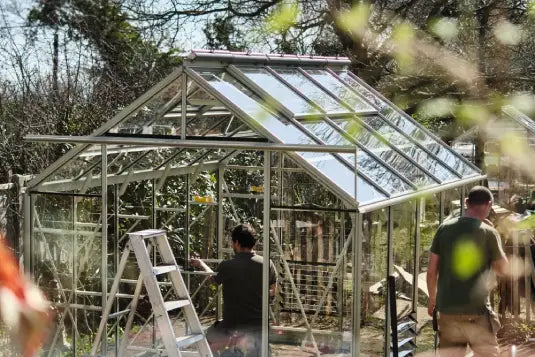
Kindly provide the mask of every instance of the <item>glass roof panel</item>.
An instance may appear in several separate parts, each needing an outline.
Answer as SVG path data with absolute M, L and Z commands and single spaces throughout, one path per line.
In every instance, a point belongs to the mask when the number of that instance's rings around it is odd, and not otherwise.
M 367 129 L 361 126 L 356 120 L 350 119 L 337 119 L 335 121 L 343 130 L 354 138 L 365 147 L 381 158 L 405 177 L 414 184 L 419 187 L 433 185 L 437 183 L 433 178 L 428 175 L 410 161 L 398 153 L 385 143 L 375 136 Z
M 270 72 L 263 68 L 240 68 L 241 71 L 252 81 L 259 86 L 280 103 L 295 114 L 316 114 L 320 111 L 279 80 Z
M 87 153 L 89 152 L 98 150 L 100 152 L 100 145 L 91 145 L 77 156 L 72 159 L 58 169 L 42 182 L 40 189 L 47 191 L 49 190 L 58 192 L 73 191 L 77 191 L 84 187 L 84 182 L 89 178 L 92 180 L 100 180 L 101 164 L 100 155 L 96 156 Z M 75 182 L 79 183 L 71 186 L 69 183 L 73 183 Z M 85 185 L 86 189 L 90 189 L 89 185 Z
M 413 191 L 412 187 L 401 179 L 384 165 L 370 156 L 365 152 L 361 150 L 358 153 L 358 169 L 364 173 L 374 181 L 378 185 L 390 193 L 395 194 Z M 352 143 L 330 125 L 324 121 L 304 121 L 303 125 L 326 143 L 330 145 L 352 145 Z M 354 167 L 354 155 L 350 154 L 341 154 L 346 159 L 347 163 Z
M 278 74 L 292 86 L 300 91 L 309 99 L 317 104 L 326 112 L 330 114 L 345 113 L 350 112 L 340 104 L 322 89 L 315 84 L 303 74 L 296 69 L 275 69 Z
M 316 144 L 313 139 L 308 136 L 292 124 L 288 122 L 283 122 L 276 117 L 265 107 L 249 95 L 246 94 L 235 85 L 236 81 L 227 74 L 222 75 L 223 79 L 218 78 L 213 72 L 200 72 L 203 78 L 217 91 L 231 101 L 247 114 L 254 122 L 250 125 L 258 127 L 274 140 L 284 143 L 301 144 Z M 301 156 L 335 184 L 351 196 L 355 198 L 354 189 L 354 173 L 349 168 L 339 161 L 332 154 L 314 153 L 302 153 L 296 153 Z M 383 194 L 376 190 L 359 176 L 358 177 L 359 190 L 357 200 L 361 203 L 369 203 L 386 198 Z
M 309 69 L 305 71 L 319 83 L 350 106 L 356 112 L 377 112 L 375 108 L 362 98 L 326 70 L 321 69 Z
M 175 135 L 175 134 L 180 125 L 180 117 L 170 116 L 165 115 L 181 103 L 181 77 L 179 77 L 164 89 L 156 95 L 138 110 L 123 120 L 107 132 L 110 133 L 133 134 Z
M 434 139 L 401 112 L 399 112 L 378 95 L 374 93 L 363 84 L 358 81 L 347 71 L 336 72 L 342 80 L 349 84 L 352 88 L 365 97 L 379 108 L 382 114 L 393 124 L 406 134 L 410 136 L 421 143 L 447 165 L 462 176 L 465 177 L 477 174 L 477 171 L 464 162 L 461 157 L 448 148 L 442 143 Z
M 415 144 L 380 117 L 378 116 L 363 117 L 362 120 L 365 122 L 378 132 L 387 140 L 393 144 L 421 165 L 428 171 L 443 182 L 454 180 L 459 177 L 443 165 L 437 160 Z

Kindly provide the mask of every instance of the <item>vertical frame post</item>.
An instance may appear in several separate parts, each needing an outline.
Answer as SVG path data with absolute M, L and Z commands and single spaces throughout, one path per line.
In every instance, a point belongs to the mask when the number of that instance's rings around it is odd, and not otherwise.
M 151 180 L 152 187 L 151 194 L 151 225 L 152 229 L 157 229 L 156 204 L 156 186 L 157 182 L 155 178 Z M 156 317 L 157 316 L 153 315 L 152 320 L 152 346 L 155 347 L 156 345 Z M 156 266 L 156 261 L 157 257 L 156 253 L 157 249 L 152 249 L 152 264 Z
M 33 271 L 32 266 L 32 261 L 31 257 L 33 253 L 32 241 L 31 237 L 32 223 L 32 209 L 31 207 L 33 203 L 29 192 L 29 188 L 26 188 L 23 199 L 24 201 L 24 208 L 23 206 L 24 214 L 24 223 L 23 258 L 23 265 L 25 273 L 29 274 Z
M 527 323 L 531 323 L 531 307 L 532 303 L 531 294 L 531 278 L 533 271 L 531 266 L 532 262 L 532 258 L 530 248 L 530 235 L 526 232 L 522 232 L 522 242 L 524 246 L 524 280 L 525 285 L 524 289 L 525 293 L 526 322 Z
M 101 147 L 101 221 L 101 274 L 102 296 L 102 311 L 106 311 L 107 293 L 107 233 L 108 229 L 107 218 L 108 213 L 107 210 L 107 156 L 107 146 L 103 144 Z M 105 326 L 102 338 L 101 349 L 101 355 L 107 355 L 107 326 Z
M 352 305 L 353 309 L 352 312 L 353 322 L 352 329 L 353 335 L 351 347 L 351 353 L 352 357 L 358 357 L 360 354 L 360 331 L 361 309 L 361 288 L 362 250 L 362 236 L 361 232 L 362 224 L 362 215 L 358 213 L 358 209 L 355 212 L 350 214 L 353 226 L 352 245 L 353 254 L 352 255 L 353 298 Z M 354 193 L 355 203 L 358 202 L 358 147 L 355 145 L 354 162 Z
M 223 181 L 224 177 L 225 167 L 221 165 L 217 171 L 217 190 L 218 194 L 217 199 L 218 204 L 217 208 L 218 212 L 217 219 L 217 259 L 223 259 L 223 248 L 224 226 L 223 196 Z M 217 291 L 216 320 L 220 320 L 222 317 L 222 286 L 218 284 Z
M 413 288 L 412 311 L 413 311 L 415 320 L 417 321 L 417 311 L 419 288 L 418 286 L 420 266 L 420 235 L 421 213 L 421 201 L 425 202 L 425 198 L 421 197 L 414 201 L 416 206 L 415 215 L 415 221 L 414 244 L 414 248 L 413 253 L 414 259 L 413 282 Z
M 263 243 L 262 247 L 263 253 L 263 267 L 262 312 L 262 357 L 269 357 L 269 280 L 270 256 L 269 252 L 270 246 L 270 220 L 271 172 L 271 151 L 264 151 L 264 182 L 263 223 Z
M 72 289 L 73 303 L 77 305 L 77 283 L 78 279 L 77 262 L 77 236 L 76 231 L 77 211 L 77 207 L 78 199 L 73 195 L 71 200 L 72 210 L 72 219 L 71 221 L 73 234 L 72 237 L 72 249 L 73 255 L 72 270 L 73 271 L 72 276 L 71 285 L 72 283 Z M 73 352 L 75 357 L 78 355 L 77 350 L 77 343 L 78 343 L 76 334 L 73 334 L 72 345 Z M 78 313 L 75 312 L 73 318 L 73 322 L 77 327 L 78 323 Z
M 114 269 L 114 273 L 117 274 L 118 270 L 120 250 L 119 243 L 119 233 L 120 235 L 119 226 L 119 198 L 118 193 L 119 191 L 117 183 L 113 185 L 114 193 L 114 202 L 113 200 L 114 208 Z M 118 356 L 119 352 L 119 326 L 118 322 L 115 326 L 115 355 Z M 117 296 L 116 300 L 115 312 L 119 312 L 119 299 Z M 120 290 L 117 291 L 120 292 Z
M 465 207 L 464 203 L 466 195 L 466 191 L 467 187 L 465 186 L 463 186 L 459 188 L 460 190 L 460 216 L 463 216 L 465 211 Z
M 184 140 L 186 139 L 186 127 L 187 119 L 186 115 L 187 107 L 187 81 L 188 79 L 186 73 L 182 73 L 181 84 L 181 139 Z
M 445 193 L 443 190 L 439 195 L 440 200 L 439 209 L 439 223 L 442 224 L 443 220 L 444 222 L 445 214 Z
M 353 300 L 352 304 L 353 308 L 352 315 L 352 333 L 351 356 L 356 357 L 360 356 L 360 342 L 361 310 L 361 292 L 362 286 L 361 282 L 362 266 L 362 214 L 356 213 L 351 213 L 352 217 L 352 224 L 354 224 L 353 234 L 351 238 L 352 240 L 352 248 L 353 252 L 352 257 L 353 295 Z
M 340 212 L 340 220 L 341 232 L 339 237 L 335 242 L 335 249 L 336 255 L 341 253 L 344 242 L 344 238 L 346 235 L 346 212 Z M 344 313 L 343 309 L 344 305 L 344 296 L 343 289 L 337 288 L 337 309 L 339 313 L 339 323 L 338 328 L 342 331 L 343 329 Z M 338 274 L 338 284 L 344 285 L 343 284 L 345 273 L 344 269 L 339 269 Z M 342 256 L 342 267 L 346 267 L 346 258 Z M 354 250 L 356 245 L 352 244 Z M 352 320 L 355 321 L 354 315 Z M 359 303 L 360 301 L 360 295 L 359 298 Z M 353 237 L 350 238 L 353 239 Z
M 191 209 L 190 202 L 190 174 L 186 174 L 186 201 L 185 224 L 184 228 L 185 250 L 185 260 L 184 265 L 187 269 L 189 268 L 190 250 L 190 228 L 189 230 L 190 224 L 190 207 Z M 188 291 L 191 291 L 191 281 L 189 273 L 185 278 L 185 283 Z M 186 334 L 189 334 L 190 328 L 186 322 L 185 327 Z
M 392 275 L 393 259 L 393 218 L 392 205 L 387 208 L 388 233 L 387 231 L 387 273 L 385 277 L 385 283 L 388 276 Z M 389 302 L 390 294 L 389 290 L 387 288 L 387 292 L 384 303 L 385 303 L 385 345 L 384 349 L 385 353 L 385 357 L 391 356 L 390 355 L 391 335 L 390 331 L 392 322 L 390 312 L 390 306 Z

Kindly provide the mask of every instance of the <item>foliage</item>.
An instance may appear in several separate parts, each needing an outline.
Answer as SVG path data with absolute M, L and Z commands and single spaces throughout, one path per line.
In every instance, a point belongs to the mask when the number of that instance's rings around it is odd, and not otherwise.
M 61 156 L 69 148 L 64 145 L 43 146 L 25 143 L 22 139 L 26 134 L 88 134 L 115 114 L 116 110 L 127 105 L 179 64 L 181 60 L 174 56 L 176 49 L 160 50 L 153 39 L 145 39 L 130 23 L 125 12 L 118 2 L 77 0 L 73 1 L 50 0 L 38 2 L 28 15 L 28 25 L 33 30 L 27 32 L 26 40 L 20 45 L 16 42 L 25 38 L 9 32 L 10 26 L 0 30 L 0 40 L 5 47 L 3 59 L 13 64 L 11 79 L 0 79 L 0 159 L 3 164 L 0 170 L 0 181 L 6 182 L 10 169 L 13 173 L 24 174 L 37 173 Z M 48 27 L 54 32 L 54 43 L 52 75 L 31 64 L 30 54 L 38 50 L 40 40 L 47 38 Z M 9 9 L 0 4 L 0 12 L 5 20 Z M 71 54 L 72 47 L 79 49 L 76 55 Z M 47 60 L 41 55 L 37 55 L 42 60 Z

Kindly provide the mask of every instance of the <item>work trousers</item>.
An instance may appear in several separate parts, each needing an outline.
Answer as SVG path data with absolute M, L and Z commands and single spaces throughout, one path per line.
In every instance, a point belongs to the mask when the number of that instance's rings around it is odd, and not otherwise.
M 469 315 L 443 314 L 439 313 L 438 321 L 439 335 L 439 353 L 440 357 L 464 357 L 468 345 L 474 353 L 475 357 L 499 357 L 499 349 L 496 337 L 496 333 L 499 328 L 499 321 L 496 314 L 491 312 L 480 315 Z

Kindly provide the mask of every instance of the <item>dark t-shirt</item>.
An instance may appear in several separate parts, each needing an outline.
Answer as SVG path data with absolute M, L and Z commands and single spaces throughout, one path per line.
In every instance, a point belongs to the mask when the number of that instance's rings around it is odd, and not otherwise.
M 489 302 L 488 274 L 491 267 L 491 263 L 505 256 L 503 252 L 499 235 L 495 229 L 479 220 L 471 217 L 460 217 L 446 221 L 438 228 L 431 247 L 431 252 L 439 255 L 439 271 L 436 306 L 438 311 L 445 313 L 460 314 L 480 314 L 485 312 Z
M 223 261 L 219 265 L 216 270 L 217 274 L 214 278 L 215 283 L 223 285 L 223 323 L 225 328 L 256 327 L 261 326 L 262 320 L 262 305 L 263 257 L 252 253 L 237 253 L 232 259 Z M 276 284 L 276 269 L 270 260 L 270 270 L 269 285 Z

